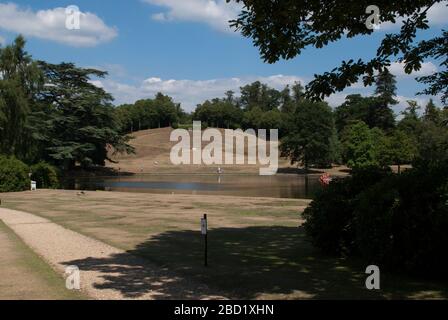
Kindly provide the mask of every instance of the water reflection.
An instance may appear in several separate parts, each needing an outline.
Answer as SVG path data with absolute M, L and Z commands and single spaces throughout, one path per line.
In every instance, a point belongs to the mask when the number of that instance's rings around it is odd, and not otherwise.
M 318 176 L 292 175 L 260 176 L 256 175 L 136 175 L 132 176 L 83 178 L 66 180 L 64 184 L 66 189 L 86 190 L 97 190 L 116 191 L 179 194 L 199 194 L 226 195 L 260 197 L 295 198 L 311 198 L 320 187 Z

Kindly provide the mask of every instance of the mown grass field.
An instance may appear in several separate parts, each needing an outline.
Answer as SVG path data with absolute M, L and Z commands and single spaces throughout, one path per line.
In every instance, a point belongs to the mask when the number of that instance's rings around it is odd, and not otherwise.
M 381 274 L 381 291 L 368 291 L 364 285 L 366 276 L 364 272 L 366 267 L 357 261 L 325 256 L 312 247 L 303 230 L 300 214 L 309 203 L 303 200 L 214 196 L 168 195 L 110 192 L 87 192 L 84 196 L 75 191 L 55 191 L 41 190 L 36 192 L 13 193 L 1 195 L 3 206 L 36 214 L 49 219 L 68 228 L 126 250 L 130 254 L 140 256 L 183 277 L 197 281 L 231 298 L 244 299 L 339 299 L 355 298 L 389 299 L 396 298 L 448 298 L 448 286 L 422 280 L 411 279 L 404 276 Z M 203 244 L 200 232 L 200 219 L 205 212 L 209 218 L 209 268 L 203 267 Z M 116 277 L 125 279 L 127 275 L 123 272 Z M 102 261 L 98 264 L 113 264 L 113 261 Z

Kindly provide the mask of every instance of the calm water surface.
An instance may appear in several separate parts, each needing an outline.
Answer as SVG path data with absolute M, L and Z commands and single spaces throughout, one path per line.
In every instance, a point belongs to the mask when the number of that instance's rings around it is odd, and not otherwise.
M 225 195 L 255 197 L 300 198 L 311 198 L 316 191 L 321 187 L 318 181 L 319 177 L 314 175 L 307 176 L 301 175 L 283 175 L 269 176 L 247 175 L 166 175 L 143 174 L 131 176 L 111 177 L 78 178 L 65 181 L 65 189 L 88 190 L 97 190 L 152 193 L 183 194 L 192 194 Z

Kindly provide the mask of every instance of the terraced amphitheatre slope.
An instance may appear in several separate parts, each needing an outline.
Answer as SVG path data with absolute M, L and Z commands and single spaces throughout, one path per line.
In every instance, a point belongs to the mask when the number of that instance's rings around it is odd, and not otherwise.
M 170 142 L 170 135 L 173 129 L 171 128 L 162 128 L 160 129 L 152 129 L 136 132 L 131 135 L 134 137 L 129 143 L 136 149 L 136 154 L 132 155 L 118 155 L 112 156 L 112 160 L 119 162 L 115 163 L 108 162 L 107 166 L 124 172 L 137 173 L 216 173 L 218 167 L 222 167 L 225 173 L 240 173 L 259 174 L 259 165 L 222 165 L 218 166 L 196 165 L 186 165 L 176 166 L 171 163 L 170 158 L 170 153 L 172 148 L 178 142 Z M 287 159 L 280 159 L 279 164 L 280 172 L 294 172 L 297 168 L 291 167 Z M 336 168 L 329 171 L 333 174 L 343 174 L 338 170 L 344 168 Z M 204 142 L 202 144 L 204 148 L 209 142 Z M 223 156 L 225 153 L 225 146 L 223 143 Z M 244 154 L 247 160 L 247 147 Z M 223 133 L 224 129 L 217 129 Z

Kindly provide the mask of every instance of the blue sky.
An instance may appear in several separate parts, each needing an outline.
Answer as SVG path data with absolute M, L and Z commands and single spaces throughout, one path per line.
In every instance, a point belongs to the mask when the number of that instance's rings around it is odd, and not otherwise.
M 24 34 L 28 41 L 27 49 L 35 58 L 57 63 L 64 61 L 74 62 L 81 66 L 101 68 L 110 72 L 108 78 L 94 82 L 113 94 L 118 104 L 149 97 L 158 91 L 171 95 L 189 111 L 205 99 L 220 96 L 228 89 L 235 90 L 246 83 L 259 80 L 278 88 L 298 80 L 305 83 L 311 79 L 313 74 L 325 72 L 340 64 L 343 59 L 372 57 L 379 42 L 386 31 L 394 31 L 398 26 L 385 26 L 373 36 L 341 41 L 321 50 L 310 49 L 295 59 L 270 65 L 261 61 L 257 48 L 253 47 L 251 40 L 231 31 L 225 22 L 236 15 L 240 8 L 234 4 L 226 4 L 224 0 L 82 0 L 62 1 L 48 0 L 44 1 L 18 0 L 8 2 L 0 0 L 0 43 L 9 43 L 19 33 Z M 404 108 L 406 99 L 413 99 L 421 86 L 412 79 L 416 76 L 404 76 L 399 64 L 395 64 L 392 71 L 398 75 L 400 105 L 397 110 Z M 431 30 L 420 34 L 421 39 L 429 37 L 448 25 L 445 18 L 448 13 L 446 1 L 430 12 Z M 76 4 L 83 13 L 79 30 L 66 30 L 65 25 L 65 7 Z M 367 94 L 371 92 L 371 88 L 357 86 L 327 99 L 331 105 L 336 105 L 343 101 L 347 93 L 357 92 Z M 420 71 L 420 75 L 431 73 L 438 68 L 437 61 L 428 61 Z M 418 97 L 419 102 L 424 103 L 427 97 Z

